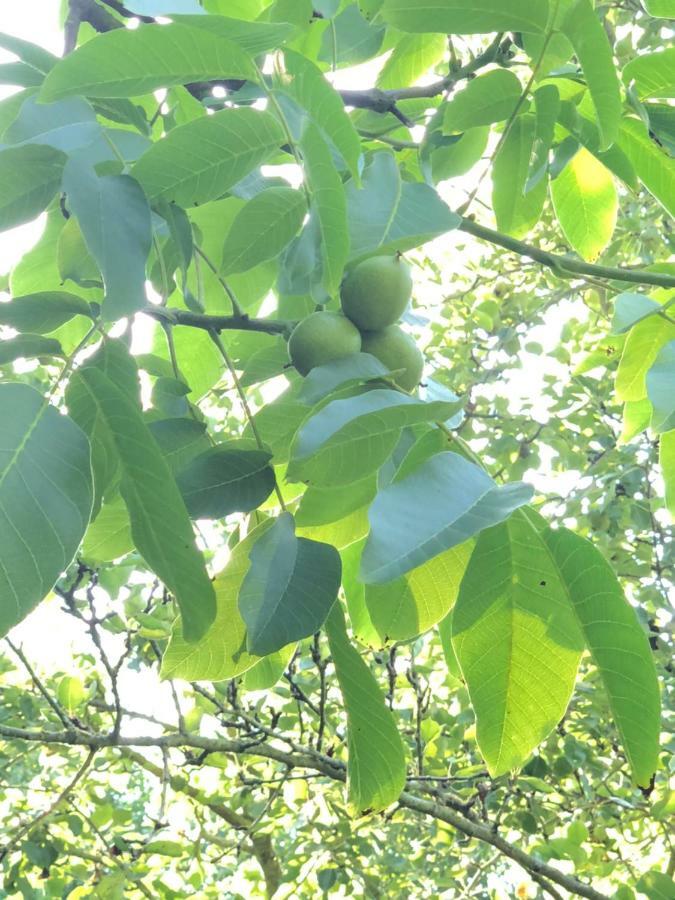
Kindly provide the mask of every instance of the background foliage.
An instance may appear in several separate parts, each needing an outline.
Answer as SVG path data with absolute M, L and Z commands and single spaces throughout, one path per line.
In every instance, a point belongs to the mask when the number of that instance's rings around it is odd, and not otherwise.
M 71 0 L 64 8 L 64 58 L 5 34 L 0 42 L 17 60 L 0 66 L 0 80 L 20 89 L 0 104 L 0 226 L 7 230 L 46 213 L 43 234 L 8 275 L 0 311 L 0 629 L 0 728 L 3 897 L 331 896 L 672 898 L 672 643 L 673 548 L 670 525 L 675 503 L 675 272 L 672 261 L 674 73 L 669 0 L 595 4 L 589 0 L 382 2 L 224 0 Z M 337 309 L 342 276 L 364 258 L 403 251 L 413 267 L 414 298 L 403 324 L 426 354 L 424 382 L 412 395 L 394 389 L 390 371 L 368 353 L 347 357 L 299 376 L 289 364 L 287 339 L 296 322 L 318 308 Z

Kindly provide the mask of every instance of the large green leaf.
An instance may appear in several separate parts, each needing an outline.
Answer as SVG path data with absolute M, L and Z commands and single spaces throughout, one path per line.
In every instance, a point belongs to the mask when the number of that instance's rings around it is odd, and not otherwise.
M 247 271 L 262 262 L 277 257 L 300 230 L 306 210 L 306 205 L 303 193 L 287 187 L 273 187 L 256 195 L 237 213 L 225 240 L 221 268 L 224 274 Z
M 190 515 L 193 519 L 206 518 L 220 519 L 234 512 L 248 512 L 259 507 L 274 489 L 275 479 L 274 473 L 269 464 L 270 454 L 263 451 L 239 448 L 236 442 L 216 446 L 194 457 L 178 474 L 176 480 Z
M 406 773 L 405 751 L 392 714 L 386 707 L 383 694 L 372 673 L 348 638 L 342 607 L 336 603 L 326 624 L 329 645 L 347 716 L 348 761 L 347 768 L 348 799 L 355 813 L 359 814 L 369 811 L 379 811 L 397 800 L 405 785 Z
M 675 17 L 675 0 L 645 0 L 644 5 L 647 11 L 651 16 L 658 17 L 671 18 Z
M 563 717 L 572 693 L 583 646 L 583 640 L 558 569 L 549 555 L 541 535 L 524 514 L 515 514 L 510 520 L 482 532 L 479 536 L 460 589 L 452 620 L 452 642 L 476 714 L 478 746 L 494 778 L 520 767 Z
M 321 238 L 321 253 L 323 265 L 323 283 L 329 294 L 334 294 L 339 286 L 349 253 L 349 236 L 347 226 L 347 211 L 344 187 L 334 164 L 330 151 L 317 126 L 309 121 L 304 129 L 300 144 L 305 167 L 305 174 L 318 220 L 319 230 Z
M 514 121 L 492 167 L 493 188 L 492 193 L 492 202 L 498 229 L 519 238 L 524 237 L 538 221 L 542 211 L 546 195 L 546 179 L 543 178 L 525 194 L 536 132 L 536 119 L 529 114 L 518 116 Z
M 213 584 L 216 598 L 216 615 L 213 625 L 199 641 L 189 643 L 184 639 L 180 622 L 176 622 L 162 661 L 161 674 L 162 678 L 178 678 L 190 681 L 202 680 L 217 682 L 238 676 L 256 664 L 260 658 L 249 654 L 246 648 L 246 626 L 238 609 L 238 596 L 241 585 L 250 565 L 249 553 L 254 544 L 274 524 L 272 519 L 265 521 L 234 548 L 225 568 L 216 577 Z
M 341 97 L 323 75 L 320 69 L 305 57 L 291 50 L 285 50 L 284 55 L 286 71 L 291 81 L 283 81 L 285 91 L 290 94 L 302 108 L 306 110 L 314 123 L 318 125 L 340 153 L 354 178 L 358 178 L 361 149 L 360 137 L 346 112 Z
M 463 132 L 472 127 L 487 125 L 507 119 L 513 112 L 522 92 L 521 83 L 514 73 L 506 69 L 496 69 L 481 75 L 469 82 L 465 88 L 453 96 L 445 107 L 443 121 L 443 133 L 448 134 Z
M 617 371 L 615 385 L 618 398 L 625 401 L 641 400 L 647 395 L 646 374 L 654 362 L 661 348 L 670 341 L 675 339 L 675 325 L 663 317 L 652 315 L 634 325 L 627 336 Z
M 132 168 L 131 174 L 140 182 L 152 202 L 161 199 L 175 202 L 181 206 L 186 207 L 216 199 L 268 158 L 284 141 L 284 133 L 280 124 L 270 113 L 249 108 L 224 109 L 211 116 L 197 119 L 174 129 L 147 151 Z
M 298 432 L 292 445 L 288 476 L 292 480 L 301 480 L 327 487 L 351 482 L 364 477 L 378 468 L 392 452 L 404 427 L 419 423 L 448 419 L 462 407 L 463 400 L 455 403 L 439 401 L 428 403 L 389 389 L 376 389 L 357 396 L 331 401 L 305 422 Z
M 517 508 L 528 502 L 533 489 L 520 481 L 499 487 L 482 469 L 457 454 L 449 451 L 434 455 L 413 471 L 380 491 L 369 510 L 371 529 L 361 562 L 361 577 L 366 584 L 381 584 L 399 577 L 445 551 L 462 543 L 478 532 L 505 519 Z
M 284 512 L 275 520 L 274 524 L 254 545 L 249 553 L 250 567 L 240 587 L 238 602 L 241 615 L 247 626 L 247 648 L 250 653 L 263 656 L 276 652 L 286 645 L 314 634 L 323 624 L 337 597 L 341 578 L 341 559 L 336 549 L 327 544 L 296 536 L 294 520 L 290 513 Z
M 460 225 L 461 220 L 441 199 L 436 191 L 428 185 L 420 183 L 402 182 L 396 160 L 389 151 L 376 152 L 364 171 L 361 188 L 352 180 L 347 184 L 348 224 L 350 239 L 350 258 L 352 262 L 375 253 L 404 252 L 419 246 Z
M 247 21 L 222 15 L 172 15 L 172 21 L 193 27 L 202 28 L 232 42 L 252 56 L 277 48 L 293 33 L 293 29 L 286 19 L 270 23 L 259 21 Z
M 114 500 L 104 504 L 96 517 L 87 530 L 82 546 L 81 555 L 86 562 L 94 565 L 114 560 L 129 553 L 134 547 L 128 511 L 122 498 L 118 495 Z
M 633 190 L 638 190 L 638 178 L 633 164 L 618 142 L 606 151 L 600 151 L 601 140 L 594 109 L 591 102 L 586 102 L 585 96 L 578 105 L 571 100 L 561 101 L 558 116 L 558 123 L 562 126 L 581 144 L 589 151 L 605 166 Z
M 563 580 L 569 601 L 607 692 L 613 717 L 617 727 L 636 782 L 642 787 L 649 788 L 658 763 L 660 724 L 660 695 L 652 653 L 645 633 L 638 621 L 635 612 L 627 602 L 614 572 L 602 555 L 590 542 L 564 528 L 546 530 L 543 537 Z
M 393 51 L 378 74 L 376 84 L 381 89 L 395 89 L 413 84 L 433 66 L 442 59 L 446 48 L 446 39 L 444 35 L 437 33 L 429 34 L 406 34 L 397 43 Z
M 180 608 L 185 636 L 188 641 L 196 641 L 204 634 L 214 619 L 215 605 L 213 588 L 205 569 L 203 559 L 195 545 L 192 528 L 185 505 L 165 460 L 143 420 L 140 410 L 129 397 L 98 368 L 85 367 L 76 372 L 72 380 L 82 391 L 86 391 L 111 433 L 122 471 L 121 492 L 129 512 L 133 537 L 137 548 L 150 567 L 162 580 L 174 596 Z
M 160 27 L 147 25 L 132 30 L 123 28 L 100 34 L 83 44 L 56 64 L 45 79 L 40 92 L 42 102 L 49 102 L 76 95 L 98 98 L 117 98 L 132 97 L 175 85 L 220 78 L 257 79 L 256 69 L 247 53 L 226 38 L 211 31 L 176 23 Z
M 560 25 L 561 30 L 571 42 L 584 74 L 596 112 L 600 131 L 602 137 L 600 149 L 605 151 L 617 140 L 622 110 L 622 104 L 619 79 L 606 32 L 597 15 L 592 0 L 573 0 L 568 5 Z
M 152 241 L 150 208 L 143 192 L 138 183 L 127 175 L 97 175 L 94 170 L 84 168 L 79 161 L 72 160 L 65 169 L 64 182 L 69 207 L 76 217 L 88 248 L 100 268 L 105 288 L 105 296 L 102 309 L 103 317 L 110 322 L 133 313 L 146 304 L 145 268 Z
M 589 152 L 582 146 L 557 177 L 551 181 L 551 196 L 557 219 L 565 236 L 574 250 L 584 259 L 590 262 L 595 261 L 611 240 L 616 225 L 618 210 L 618 198 L 612 174 Z
M 63 349 L 59 341 L 36 334 L 25 333 L 10 339 L 0 340 L 0 365 L 4 365 L 17 359 L 24 358 L 64 356 Z
M 646 383 L 647 393 L 653 407 L 651 426 L 656 433 L 666 432 L 675 428 L 675 338 L 663 346 L 646 375 Z
M 527 0 L 444 0 L 426 0 L 422 4 L 414 0 L 385 0 L 381 13 L 388 22 L 401 30 L 415 32 L 435 32 L 459 34 L 489 33 L 500 31 L 544 32 L 548 17 L 548 0 L 540 0 L 534 3 Z
M 103 133 L 96 119 L 96 114 L 92 106 L 80 97 L 49 104 L 40 103 L 34 95 L 28 98 L 22 105 L 18 115 L 3 134 L 3 141 L 14 144 L 24 143 L 39 144 L 46 144 L 68 153 L 90 144 Z
M 0 324 L 10 326 L 19 331 L 28 331 L 39 334 L 46 334 L 55 330 L 75 316 L 80 315 L 91 317 L 91 306 L 81 297 L 67 292 L 45 291 L 13 298 L 9 303 L 0 303 Z
M 58 191 L 67 157 L 64 153 L 51 147 L 43 145 L 31 145 L 24 147 L 11 147 L 0 151 L 0 231 L 15 227 L 33 219 L 45 210 Z
M 2 423 L 2 448 L 0 452 L 0 636 L 22 620 L 44 597 L 71 561 L 86 530 L 92 505 L 92 484 L 88 442 L 84 434 L 71 419 L 62 415 L 29 385 L 7 382 L 0 385 L 0 419 Z
M 467 542 L 442 553 L 397 579 L 383 584 L 370 584 L 365 586 L 364 599 L 373 625 L 384 644 L 393 641 L 405 641 L 424 633 L 442 620 L 453 606 L 458 595 L 461 581 L 473 549 L 473 542 Z
M 638 177 L 647 189 L 671 215 L 675 217 L 675 164 L 670 156 L 662 150 L 650 136 L 644 123 L 634 118 L 626 118 L 622 120 L 619 138 L 619 145 L 633 165 Z
M 343 388 L 356 383 L 379 379 L 388 374 L 388 368 L 375 357 L 370 354 L 361 352 L 336 359 L 312 368 L 303 381 L 298 395 L 299 399 L 308 404 L 315 404 L 339 388 Z
M 660 52 L 641 55 L 630 60 L 624 67 L 622 73 L 623 80 L 629 85 L 634 80 L 638 95 L 641 99 L 660 98 L 675 98 L 675 47 L 670 47 Z

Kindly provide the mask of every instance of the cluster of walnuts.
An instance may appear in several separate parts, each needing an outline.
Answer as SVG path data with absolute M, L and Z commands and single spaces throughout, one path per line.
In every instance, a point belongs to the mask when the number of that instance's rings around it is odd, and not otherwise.
M 309 315 L 296 326 L 289 339 L 289 354 L 294 367 L 304 376 L 314 367 L 342 357 L 363 351 L 377 358 L 390 370 L 395 372 L 394 381 L 402 389 L 409 392 L 416 388 L 421 379 L 424 362 L 423 355 L 411 337 L 395 324 L 404 312 L 411 298 L 412 282 L 409 265 L 397 254 L 393 257 L 374 257 L 361 262 L 350 271 L 342 283 L 340 292 L 342 312 L 317 311 Z

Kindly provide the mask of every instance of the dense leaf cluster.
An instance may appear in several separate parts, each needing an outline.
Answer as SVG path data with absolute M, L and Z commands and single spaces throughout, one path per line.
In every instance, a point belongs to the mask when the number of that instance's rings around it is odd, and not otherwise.
M 8 302 L 0 304 L 0 629 L 9 651 L 0 664 L 3 800 L 21 810 L 0 844 L 6 896 L 314 896 L 317 890 L 369 896 L 536 896 L 671 896 L 673 859 L 666 822 L 673 808 L 661 731 L 672 675 L 663 596 L 674 587 L 667 518 L 675 509 L 675 275 L 672 263 L 674 58 L 661 44 L 672 0 L 654 0 L 637 10 L 579 0 L 428 0 L 173 2 L 70 0 L 63 58 L 4 34 L 0 45 L 16 55 L 1 77 L 21 89 L 0 104 L 0 228 L 7 230 L 44 215 L 44 231 L 7 277 Z M 402 384 L 398 368 L 370 349 L 292 367 L 287 340 L 315 316 L 337 315 L 344 290 L 365 260 L 404 254 L 415 264 L 415 294 L 402 324 L 426 349 L 422 384 Z M 57 610 L 74 648 L 67 662 L 42 673 L 22 647 Z M 360 62 L 374 73 L 366 85 L 339 87 Z M 37 780 L 48 754 L 59 754 L 42 798 Z M 555 316 L 563 323 L 559 343 L 550 340 Z

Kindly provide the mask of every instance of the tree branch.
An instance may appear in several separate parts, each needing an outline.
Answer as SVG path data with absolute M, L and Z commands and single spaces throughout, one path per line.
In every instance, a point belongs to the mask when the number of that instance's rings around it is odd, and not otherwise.
M 201 805 L 206 807 L 217 816 L 239 831 L 249 831 L 254 823 L 252 819 L 230 809 L 222 803 L 210 799 L 201 791 L 190 784 L 186 778 L 178 775 L 171 775 L 168 782 L 174 791 L 185 794 Z M 250 835 L 250 851 L 259 863 L 265 879 L 268 896 L 272 897 L 279 886 L 282 875 L 269 833 L 260 835 Z M 163 770 L 141 754 L 126 748 L 122 753 L 124 757 L 130 759 L 159 779 L 163 778 Z
M 675 288 L 675 276 L 639 269 L 615 268 L 588 263 L 570 256 L 551 253 L 481 225 L 469 218 L 462 218 L 459 230 L 534 260 L 549 268 L 561 277 L 567 277 L 575 275 L 589 275 L 598 278 L 669 288 Z
M 156 736 L 119 736 L 116 740 L 109 734 L 84 734 L 73 731 L 55 732 L 23 729 L 0 725 L 0 736 L 10 739 L 40 743 L 88 746 L 92 749 L 106 747 L 145 747 L 174 748 L 189 747 L 209 752 L 230 753 L 243 756 L 254 756 L 275 761 L 289 768 L 302 768 L 319 772 L 334 780 L 345 783 L 346 779 L 346 768 L 343 763 L 316 752 L 288 753 L 270 745 L 223 738 L 209 738 L 198 734 L 184 735 L 173 733 Z M 438 802 L 418 797 L 408 791 L 403 791 L 398 800 L 400 806 L 445 822 L 464 834 L 494 847 L 527 871 L 541 876 L 573 894 L 592 900 L 608 900 L 607 896 L 597 891 L 591 886 L 532 856 L 504 839 L 489 826 L 481 824 Z
M 247 314 L 227 316 L 216 316 L 156 306 L 146 306 L 140 312 L 162 322 L 172 325 L 184 325 L 197 328 L 211 332 L 219 332 L 225 330 L 255 331 L 270 334 L 289 334 L 296 322 L 285 320 L 251 318 Z
M 92 26 L 97 32 L 102 33 L 124 26 L 108 12 L 100 7 L 94 0 L 69 0 L 68 13 L 64 27 L 64 56 L 75 49 L 81 23 L 86 22 Z

